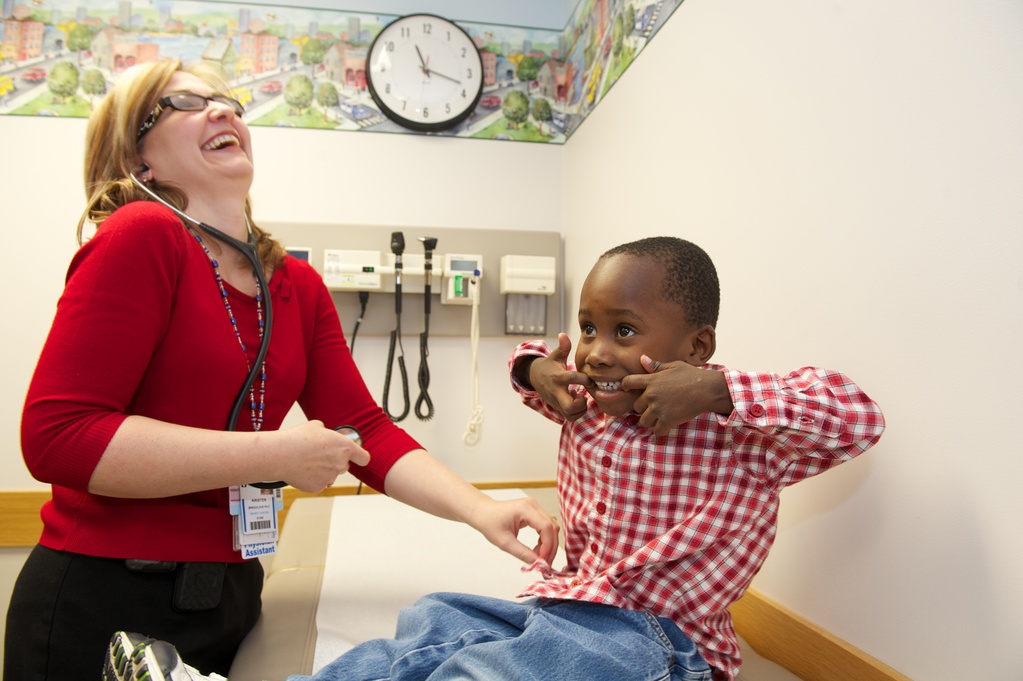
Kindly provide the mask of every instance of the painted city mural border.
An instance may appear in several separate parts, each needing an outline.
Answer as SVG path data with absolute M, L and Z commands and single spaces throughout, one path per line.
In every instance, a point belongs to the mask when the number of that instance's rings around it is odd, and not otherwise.
M 365 76 L 367 51 L 375 36 L 398 15 L 193 0 L 32 0 L 28 3 L 0 0 L 0 115 L 87 117 L 96 103 L 130 65 L 167 58 L 217 61 L 229 75 L 233 95 L 246 106 L 245 121 L 250 125 L 416 134 L 382 116 L 369 94 Z M 564 144 L 683 0 L 581 0 L 563 31 L 455 21 L 474 39 L 484 58 L 486 76 L 481 100 L 466 122 L 436 135 Z

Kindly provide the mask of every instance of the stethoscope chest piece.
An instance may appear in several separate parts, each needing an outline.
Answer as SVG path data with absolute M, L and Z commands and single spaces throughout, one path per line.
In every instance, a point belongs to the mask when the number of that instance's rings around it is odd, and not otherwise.
M 337 432 L 352 440 L 357 445 L 362 446 L 362 440 L 360 432 L 352 426 L 346 425 L 342 425 L 333 429 Z

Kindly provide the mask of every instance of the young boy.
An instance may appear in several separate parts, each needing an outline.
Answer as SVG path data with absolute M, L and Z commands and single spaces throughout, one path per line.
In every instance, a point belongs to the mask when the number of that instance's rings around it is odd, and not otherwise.
M 510 360 L 512 382 L 524 403 L 562 426 L 558 468 L 558 485 L 568 564 L 559 572 L 540 560 L 532 566 L 545 576 L 527 588 L 522 603 L 462 594 L 432 594 L 401 613 L 395 639 L 365 642 L 318 672 L 315 679 L 588 679 L 709 679 L 734 680 L 742 663 L 728 607 L 743 594 L 766 557 L 775 535 L 779 492 L 788 485 L 828 469 L 863 452 L 879 439 L 885 424 L 878 406 L 844 375 L 806 367 L 785 376 L 735 371 L 707 363 L 714 352 L 719 290 L 715 267 L 702 249 L 678 238 L 655 237 L 618 246 L 601 256 L 582 286 L 579 313 L 580 338 L 573 363 L 567 361 L 572 345 L 564 333 L 554 351 L 537 341 L 520 344 Z
M 537 341 L 521 344 L 511 359 L 513 382 L 524 403 L 562 425 L 558 470 L 558 486 L 568 567 L 527 589 L 530 596 L 604 603 L 625 609 L 647 611 L 672 620 L 714 670 L 714 680 L 735 678 L 741 661 L 728 606 L 743 595 L 765 559 L 775 536 L 780 489 L 853 458 L 877 442 L 885 425 L 880 409 L 850 379 L 833 371 L 805 367 L 786 376 L 736 371 L 707 363 L 714 352 L 720 289 L 715 269 L 704 250 L 680 238 L 654 237 L 618 246 L 602 255 L 583 284 L 578 316 L 581 333 L 573 365 L 566 363 L 571 345 L 563 333 L 553 352 Z

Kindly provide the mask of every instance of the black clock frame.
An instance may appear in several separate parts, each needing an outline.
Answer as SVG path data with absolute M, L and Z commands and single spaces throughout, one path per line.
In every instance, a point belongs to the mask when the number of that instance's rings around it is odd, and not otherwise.
M 371 66 L 371 60 L 376 45 L 390 25 L 385 26 L 376 36 L 370 46 L 367 53 L 366 80 L 371 97 L 383 114 L 390 120 L 405 128 L 418 132 L 442 132 L 455 127 L 472 115 L 476 108 L 483 94 L 483 59 L 471 36 L 454 21 L 438 15 L 426 13 L 417 13 L 398 17 L 391 22 L 413 18 L 437 19 L 453 26 L 464 34 L 476 52 L 480 67 L 481 78 L 479 87 L 470 106 L 456 117 L 436 123 L 426 123 L 412 120 L 389 108 L 378 95 L 374 86 Z

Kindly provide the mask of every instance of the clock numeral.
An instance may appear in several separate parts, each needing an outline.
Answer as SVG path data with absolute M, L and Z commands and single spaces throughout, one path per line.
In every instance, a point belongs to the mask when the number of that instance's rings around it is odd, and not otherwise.
M 402 103 L 402 109 L 403 111 L 407 109 L 407 100 L 403 100 Z
M 466 58 L 467 54 L 467 48 L 463 46 L 461 49 L 462 57 L 463 59 Z
M 467 78 L 472 79 L 473 77 L 473 72 L 471 68 L 468 68 L 467 71 Z
M 445 113 L 448 113 L 448 115 L 451 111 L 451 107 L 450 103 L 445 103 Z
M 402 27 L 401 28 L 401 37 L 404 38 L 411 37 L 411 30 L 408 26 L 404 26 Z
M 423 26 L 423 33 L 426 35 L 431 35 L 432 33 L 432 24 L 430 23 L 425 23 Z
M 388 52 L 393 52 L 395 48 L 395 45 L 393 41 L 388 41 L 386 44 L 386 48 Z
M 391 83 L 387 83 L 385 87 L 385 93 L 390 94 L 391 92 Z
M 463 89 L 461 93 L 461 95 L 463 99 L 467 98 L 467 93 L 465 89 Z

